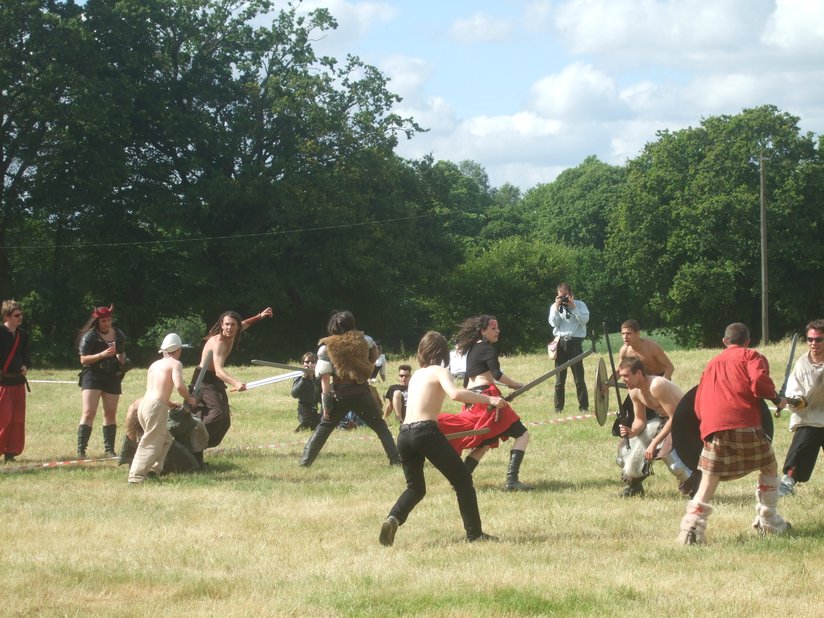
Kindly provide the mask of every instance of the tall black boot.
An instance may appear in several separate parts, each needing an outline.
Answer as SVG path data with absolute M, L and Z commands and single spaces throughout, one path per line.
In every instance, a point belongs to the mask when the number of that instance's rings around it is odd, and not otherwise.
M 521 464 L 523 460 L 525 453 L 523 450 L 517 450 L 513 449 L 510 453 L 510 459 L 508 471 L 506 477 L 505 491 L 529 491 L 534 488 L 520 482 L 518 477 Z
M 131 465 L 138 445 L 138 443 L 132 440 L 126 435 L 124 435 L 123 442 L 119 459 L 118 465 L 125 465 L 123 464 Z
M 78 427 L 77 436 L 77 455 L 78 459 L 85 459 L 89 439 L 92 432 L 92 427 L 81 423 Z
M 117 457 L 117 453 L 115 451 L 115 445 L 117 426 L 113 424 L 111 425 L 104 425 L 102 428 L 103 438 L 105 453 L 107 457 Z
M 471 475 L 479 464 L 479 460 L 476 459 L 470 456 L 467 456 L 464 461 L 465 466 Z

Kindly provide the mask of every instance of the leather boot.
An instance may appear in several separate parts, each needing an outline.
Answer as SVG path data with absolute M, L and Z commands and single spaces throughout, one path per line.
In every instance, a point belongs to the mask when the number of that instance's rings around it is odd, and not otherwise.
M 513 449 L 510 453 L 510 459 L 508 471 L 506 477 L 505 491 L 529 491 L 534 488 L 520 482 L 518 477 L 521 464 L 523 460 L 525 453 L 523 450 L 517 450 Z
M 115 444 L 117 427 L 114 423 L 113 425 L 104 425 L 102 428 L 103 438 L 105 453 L 107 457 L 117 457 L 117 453 L 115 451 Z
M 137 449 L 138 443 L 132 440 L 128 436 L 124 436 L 119 459 L 118 466 L 126 464 L 130 465 L 132 462 Z
M 78 427 L 77 436 L 77 459 L 86 459 L 86 453 L 89 439 L 92 432 L 92 427 L 81 423 Z
M 476 459 L 470 456 L 467 456 L 464 461 L 465 466 L 471 475 L 479 464 L 479 460 Z

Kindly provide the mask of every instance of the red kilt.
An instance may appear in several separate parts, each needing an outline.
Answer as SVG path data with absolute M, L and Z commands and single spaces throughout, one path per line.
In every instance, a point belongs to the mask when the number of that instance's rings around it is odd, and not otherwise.
M 496 408 L 489 408 L 486 404 L 464 404 L 459 414 L 441 413 L 438 417 L 439 430 L 445 434 L 485 428 L 489 428 L 490 432 L 486 434 L 470 436 L 449 441 L 459 455 L 463 450 L 475 448 L 486 442 L 491 448 L 497 448 L 500 440 L 507 440 L 509 436 L 503 435 L 511 425 L 520 419 L 511 407 L 507 406 L 500 413 L 499 420 L 495 421 Z M 495 385 L 489 385 L 483 391 L 484 395 L 501 397 L 501 393 Z
M 712 442 L 705 441 L 699 461 L 699 468 L 706 473 L 718 476 L 723 480 L 733 480 L 742 477 L 751 472 L 759 470 L 766 465 L 775 462 L 775 456 L 769 439 L 760 427 L 745 428 L 719 431 L 714 433 Z

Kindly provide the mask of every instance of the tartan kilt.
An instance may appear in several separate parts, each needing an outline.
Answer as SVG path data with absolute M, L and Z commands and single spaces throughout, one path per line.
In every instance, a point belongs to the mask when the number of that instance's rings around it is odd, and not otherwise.
M 711 441 L 704 440 L 704 446 L 699 459 L 699 469 L 708 474 L 720 476 L 722 480 L 733 480 L 744 476 L 776 461 L 770 440 L 761 427 L 750 427 L 716 432 L 710 436 Z

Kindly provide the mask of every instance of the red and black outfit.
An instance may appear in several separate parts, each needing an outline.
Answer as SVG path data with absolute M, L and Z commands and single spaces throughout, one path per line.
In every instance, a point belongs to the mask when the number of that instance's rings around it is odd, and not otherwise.
M 470 449 L 482 446 L 498 447 L 500 441 L 519 437 L 528 431 L 518 416 L 510 406 L 500 410 L 499 418 L 496 422 L 496 409 L 483 404 L 464 404 L 459 414 L 439 414 L 438 423 L 441 431 L 446 434 L 470 430 L 489 428 L 489 434 L 471 436 L 450 441 L 450 443 L 459 454 L 465 449 Z M 470 379 L 488 372 L 497 380 L 503 375 L 495 348 L 488 342 L 482 341 L 471 345 L 466 353 L 466 372 L 463 385 L 466 387 Z M 496 385 L 490 384 L 471 389 L 488 396 L 502 396 Z
M 4 454 L 6 459 L 10 459 L 21 454 L 24 448 L 25 438 L 26 394 L 27 384 L 25 376 L 20 374 L 22 367 L 31 368 L 28 335 L 19 327 L 13 334 L 3 324 L 0 328 L 0 360 L 3 364 L 0 380 L 0 452 Z

